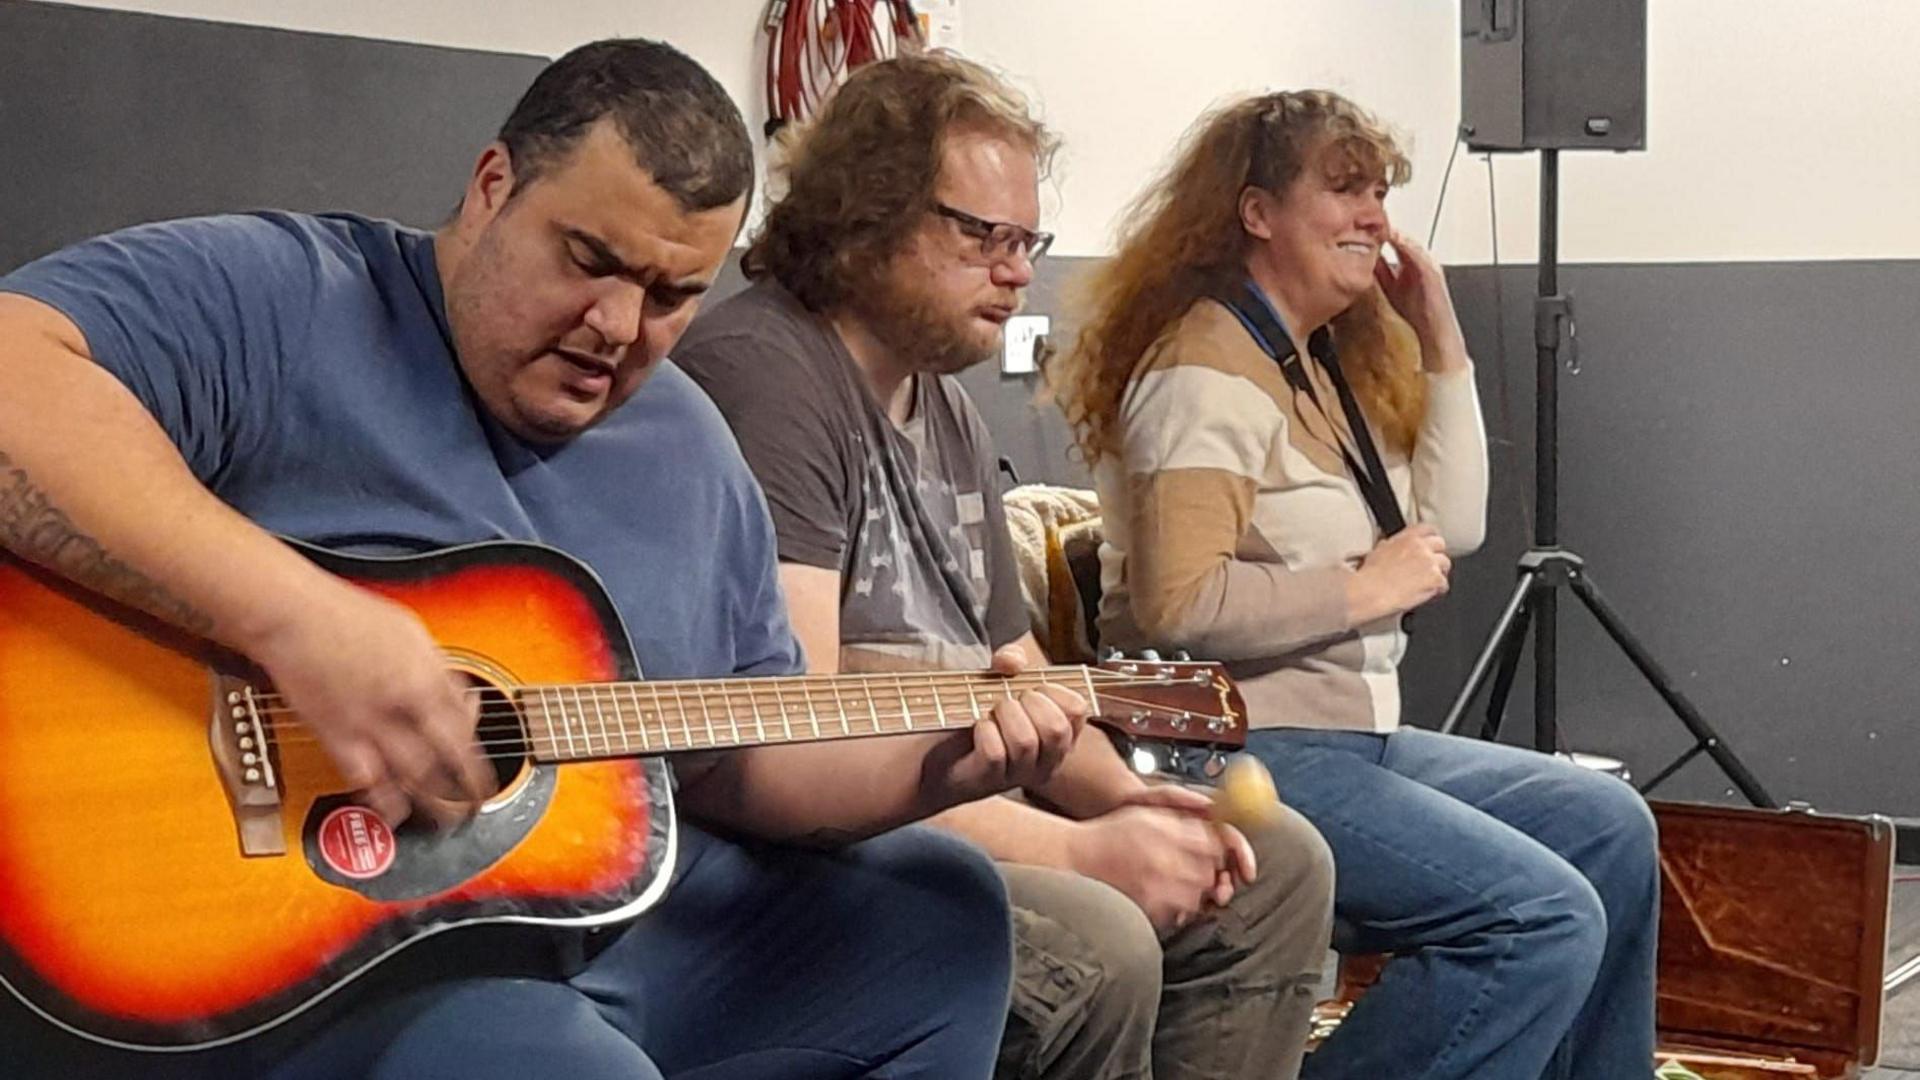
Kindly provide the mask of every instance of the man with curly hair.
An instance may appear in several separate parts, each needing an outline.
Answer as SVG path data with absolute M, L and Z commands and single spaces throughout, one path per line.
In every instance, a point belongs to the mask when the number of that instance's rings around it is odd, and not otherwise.
M 994 356 L 1051 237 L 1039 230 L 1038 184 L 1056 144 L 1019 94 L 978 64 L 929 54 L 874 64 L 855 73 L 789 148 L 786 194 L 774 205 L 742 263 L 753 285 L 695 322 L 674 356 L 726 413 L 774 512 L 782 583 L 812 671 L 889 671 L 1045 661 L 1026 621 L 998 491 L 994 442 L 954 374 Z M 998 1075 L 1017 1078 L 1294 1077 L 1329 932 L 1331 875 L 1328 851 L 1314 830 L 1290 810 L 1274 828 L 1250 836 L 1208 821 L 1206 798 L 1177 785 L 1149 785 L 1129 770 L 1104 736 L 1084 733 L 1052 776 L 1015 798 L 992 798 L 953 808 L 932 821 L 982 846 L 999 861 L 1015 907 L 1016 977 Z

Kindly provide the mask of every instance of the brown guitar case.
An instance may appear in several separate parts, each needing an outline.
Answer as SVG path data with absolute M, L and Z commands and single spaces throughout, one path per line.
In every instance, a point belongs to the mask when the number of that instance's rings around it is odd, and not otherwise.
M 1854 1077 L 1878 1059 L 1895 835 L 1886 818 L 1833 816 L 1801 810 L 1769 811 L 1655 801 L 1652 805 L 1660 828 L 1663 883 L 1658 986 L 1658 1023 L 1661 1052 L 1684 1052 L 1683 1062 L 1710 1080 Z

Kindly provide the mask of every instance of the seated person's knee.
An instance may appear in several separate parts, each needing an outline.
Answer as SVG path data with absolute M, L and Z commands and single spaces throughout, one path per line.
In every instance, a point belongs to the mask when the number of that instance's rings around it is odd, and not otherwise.
M 1516 960 L 1529 971 L 1528 980 L 1544 991 L 1555 988 L 1584 999 L 1599 968 L 1608 937 L 1608 916 L 1597 892 L 1581 873 L 1555 859 L 1554 871 L 1541 876 L 1536 897 L 1516 907 L 1515 914 L 1520 921 L 1516 936 Z

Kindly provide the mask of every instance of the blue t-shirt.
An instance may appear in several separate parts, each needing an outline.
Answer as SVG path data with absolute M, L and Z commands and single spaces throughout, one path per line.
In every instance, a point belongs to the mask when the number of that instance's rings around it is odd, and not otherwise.
M 654 678 L 796 673 L 803 668 L 777 583 L 774 540 L 764 502 L 720 414 L 683 373 L 664 362 L 628 402 L 588 432 L 558 447 L 523 444 L 491 419 L 467 385 L 452 350 L 431 235 L 355 216 L 261 213 L 174 221 L 131 228 L 67 248 L 0 278 L 0 289 L 47 302 L 79 326 L 96 361 L 122 381 L 157 418 L 199 479 L 228 504 L 269 530 L 328 547 L 365 552 L 419 551 L 485 539 L 533 540 L 567 551 L 599 573 L 628 629 L 642 670 Z

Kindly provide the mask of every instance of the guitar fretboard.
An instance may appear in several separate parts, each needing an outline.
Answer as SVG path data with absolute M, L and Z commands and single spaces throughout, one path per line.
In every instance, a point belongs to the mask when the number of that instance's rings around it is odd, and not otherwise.
M 1094 678 L 1085 667 L 1055 667 L 1009 677 L 945 672 L 788 677 L 727 680 L 598 683 L 523 687 L 515 691 L 535 759 L 554 762 L 948 730 L 969 727 L 989 714 L 997 702 L 1044 685 L 1060 685 L 1078 692 L 1097 708 Z

